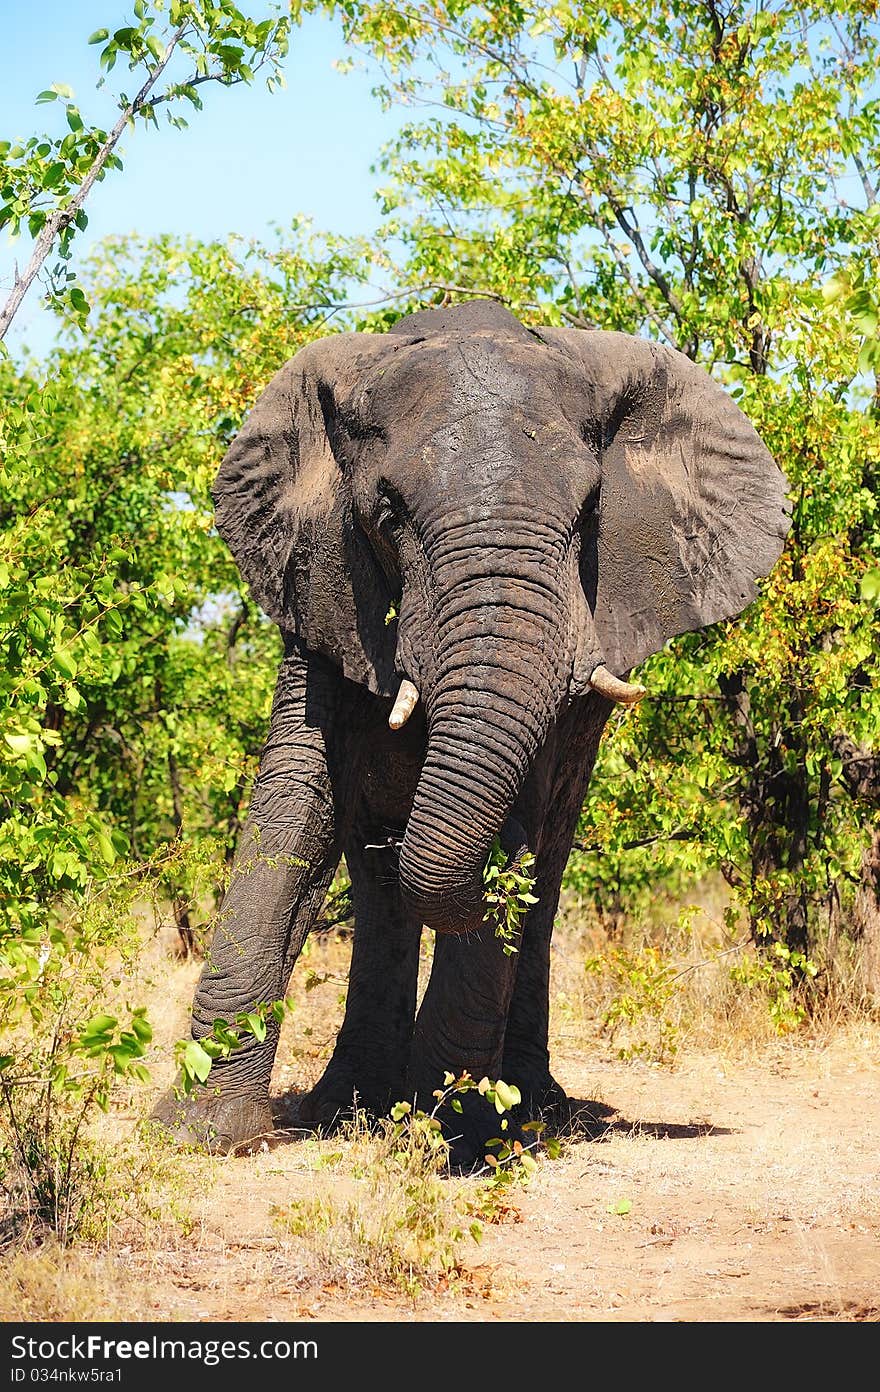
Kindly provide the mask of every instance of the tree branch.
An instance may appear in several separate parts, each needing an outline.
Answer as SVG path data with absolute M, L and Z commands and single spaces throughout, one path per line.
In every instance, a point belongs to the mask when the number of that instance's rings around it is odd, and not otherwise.
M 0 342 L 4 338 L 25 295 L 51 253 L 56 238 L 73 220 L 107 164 L 127 125 L 148 102 L 148 97 L 167 66 L 175 49 L 188 27 L 188 21 L 177 29 L 170 39 L 163 58 L 149 74 L 147 80 L 133 100 L 127 104 L 108 137 L 98 152 L 82 183 L 65 207 L 57 209 L 47 220 L 38 237 L 30 260 L 22 276 L 17 275 L 13 289 L 0 314 Z
M 670 832 L 658 833 L 650 837 L 638 839 L 630 842 L 623 843 L 620 849 L 625 851 L 650 846 L 662 841 L 693 841 L 700 840 L 702 833 L 698 828 L 690 827 L 682 827 Z M 574 841 L 572 848 L 583 853 L 589 853 L 606 850 L 605 844 L 600 843 L 588 843 L 580 841 Z

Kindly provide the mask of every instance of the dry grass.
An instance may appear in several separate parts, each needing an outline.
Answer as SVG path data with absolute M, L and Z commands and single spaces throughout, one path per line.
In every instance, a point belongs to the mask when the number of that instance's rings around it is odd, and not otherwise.
M 551 1052 L 562 1083 L 573 1070 L 579 1097 L 605 1100 L 614 1116 L 602 1143 L 586 1151 L 573 1141 L 557 1166 L 546 1164 L 528 1190 L 537 1234 L 546 1194 L 564 1208 L 585 1185 L 604 1210 L 628 1195 L 654 1215 L 658 1233 L 712 1228 L 708 1214 L 738 1212 L 756 1231 L 782 1221 L 818 1265 L 823 1226 L 865 1233 L 876 1220 L 877 1167 L 863 1141 L 858 1106 L 844 1124 L 808 1130 L 842 1079 L 876 1078 L 877 1024 L 847 1001 L 843 987 L 809 1027 L 780 1038 L 768 1013 L 766 995 L 735 982 L 729 969 L 747 955 L 725 935 L 723 894 L 714 884 L 687 915 L 667 905 L 610 944 L 597 922 L 564 909 L 553 945 Z M 0 1285 L 0 1319 L 206 1318 L 228 1307 L 230 1318 L 263 1318 L 264 1308 L 282 1312 L 324 1290 L 339 1291 L 339 1300 L 410 1299 L 419 1309 L 445 1292 L 463 1303 L 443 1317 L 459 1318 L 484 1249 L 511 1250 L 510 1223 L 495 1237 L 495 1219 L 519 1218 L 520 1197 L 482 1191 L 476 1181 L 442 1178 L 442 1157 L 417 1130 L 404 1139 L 393 1126 L 370 1131 L 361 1119 L 339 1138 L 305 1137 L 242 1162 L 178 1153 L 138 1127 L 153 1100 L 149 1088 L 120 1086 L 108 1114 L 96 1117 L 91 1138 L 104 1155 L 104 1181 L 95 1184 L 80 1245 L 65 1252 L 32 1227 L 27 1244 L 6 1248 Z M 277 1092 L 308 1089 L 323 1072 L 342 1018 L 351 942 L 333 932 L 312 941 L 291 982 L 293 1011 L 284 1024 L 273 1086 Z M 148 1063 L 156 1095 L 173 1079 L 173 1042 L 184 1034 L 199 964 L 176 959 L 174 927 L 149 925 L 137 979 L 118 988 L 134 1004 L 147 1004 L 155 1035 Z M 526 1241 L 517 1251 L 515 1278 L 503 1264 L 480 1275 L 482 1301 L 522 1284 L 539 1258 Z M 719 1100 L 735 1099 L 744 1141 L 731 1165 L 732 1130 L 712 1127 Z M 737 1095 L 746 1076 L 767 1081 L 766 1094 L 786 1099 L 777 1116 Z M 555 1242 L 567 1251 L 592 1197 L 562 1220 Z M 678 1149 L 658 1141 L 657 1120 L 674 1125 L 680 1109 L 682 1141 Z M 628 991 L 636 1003 L 629 1017 L 607 1024 L 609 1009 Z M 625 1223 L 612 1234 L 606 1217 L 597 1226 L 602 1244 L 620 1241 Z M 421 988 L 430 972 L 431 937 L 424 935 Z M 484 1247 L 478 1247 L 469 1229 L 476 1220 L 484 1223 Z M 815 1076 L 818 1102 L 800 1078 Z M 844 1309 L 845 1284 L 836 1268 L 840 1307 Z M 646 1229 L 645 1251 L 661 1240 Z
M 563 897 L 552 950 L 551 1046 L 606 1052 L 614 1058 L 646 1058 L 671 1065 L 679 1051 L 711 1049 L 738 1058 L 751 1056 L 777 1044 L 781 1035 L 795 1036 L 806 1042 L 822 1041 L 880 1020 L 878 1004 L 863 997 L 851 942 L 839 938 L 833 958 L 817 960 L 819 975 L 806 1011 L 796 989 L 789 998 L 781 971 L 770 975 L 749 940 L 745 923 L 728 926 L 729 893 L 720 877 L 703 883 L 685 904 L 659 899 L 639 922 L 625 926 L 611 942 L 598 919 L 570 898 Z
M 90 1251 L 66 1251 L 51 1240 L 37 1248 L 14 1253 L 5 1260 L 0 1271 L 0 1322 L 72 1322 L 127 1319 L 138 1298 L 135 1282 L 127 1280 L 108 1256 L 104 1263 L 104 1280 L 96 1279 L 96 1259 Z
M 399 1123 L 387 1120 L 374 1127 L 359 1113 L 344 1129 L 313 1175 L 310 1195 L 274 1209 L 275 1220 L 301 1241 L 321 1279 L 347 1288 L 389 1286 L 412 1295 L 447 1282 L 460 1270 L 462 1250 L 482 1235 L 474 1215 L 474 1184 L 452 1179 L 447 1175 L 447 1148 L 430 1119 L 419 1114 Z M 494 1181 L 482 1181 L 483 1190 Z

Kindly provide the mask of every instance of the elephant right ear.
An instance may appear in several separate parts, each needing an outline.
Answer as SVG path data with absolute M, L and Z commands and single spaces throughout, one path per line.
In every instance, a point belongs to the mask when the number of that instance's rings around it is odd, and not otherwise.
M 217 529 L 231 550 L 256 602 L 285 632 L 297 634 L 308 648 L 335 661 L 347 678 L 383 695 L 395 693 L 393 639 L 384 621 L 392 598 L 383 572 L 354 520 L 351 503 L 352 437 L 345 427 L 345 410 L 365 378 L 394 348 L 384 336 L 347 332 L 307 345 L 276 374 L 259 398 L 224 457 L 212 491 Z
M 577 368 L 576 387 L 581 428 L 600 460 L 601 486 L 598 510 L 585 530 L 582 554 L 582 580 L 606 663 L 614 675 L 632 669 L 674 636 L 739 615 L 757 595 L 757 581 L 768 574 L 780 554 L 791 522 L 786 480 L 746 416 L 727 393 L 708 373 L 678 352 L 640 338 L 607 330 L 538 329 L 538 336 L 564 353 Z

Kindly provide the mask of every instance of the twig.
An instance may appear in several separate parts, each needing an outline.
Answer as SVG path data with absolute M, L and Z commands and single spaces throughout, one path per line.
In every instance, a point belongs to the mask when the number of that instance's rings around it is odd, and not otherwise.
M 670 978 L 667 984 L 670 985 L 691 972 L 714 963 L 723 957 L 740 951 L 748 945 L 748 938 L 743 940 L 729 948 L 716 953 L 714 957 L 697 962 L 690 965 Z
M 38 237 L 30 260 L 22 276 L 17 277 L 11 293 L 0 314 L 0 341 L 4 337 L 25 295 L 50 254 L 57 235 L 72 222 L 84 203 L 91 189 L 102 173 L 126 127 L 147 103 L 147 98 L 168 64 L 188 25 L 188 21 L 179 27 L 171 37 L 163 57 L 149 74 L 146 81 L 133 100 L 126 105 L 111 132 L 99 150 L 81 184 L 65 207 L 57 209 L 47 220 Z
M 676 841 L 699 840 L 702 833 L 699 828 L 689 827 L 682 827 L 668 833 L 659 833 L 652 836 L 624 843 L 619 849 L 628 850 L 649 846 L 664 840 Z M 606 850 L 605 846 L 600 843 L 588 843 L 573 841 L 573 848 L 584 853 Z

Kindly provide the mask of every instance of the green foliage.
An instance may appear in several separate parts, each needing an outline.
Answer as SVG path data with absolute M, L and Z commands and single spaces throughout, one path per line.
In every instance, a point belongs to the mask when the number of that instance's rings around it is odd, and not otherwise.
M 522 932 L 522 922 L 531 906 L 539 902 L 537 897 L 531 892 L 534 884 L 533 867 L 536 859 L 531 852 L 524 851 L 511 862 L 496 836 L 483 872 L 485 913 L 483 921 L 492 925 L 495 936 L 502 940 L 504 953 L 509 956 L 518 950 L 517 944 Z
M 237 1013 L 232 1022 L 219 1019 L 214 1021 L 210 1032 L 198 1040 L 191 1039 L 176 1041 L 175 1054 L 179 1070 L 181 1092 L 186 1095 L 207 1083 L 215 1059 L 226 1059 L 250 1037 L 262 1042 L 266 1037 L 269 1020 L 280 1025 L 291 1006 L 287 1001 L 258 1002 L 248 1011 Z
M 675 972 L 658 948 L 648 944 L 638 951 L 615 946 L 600 956 L 588 959 L 584 965 L 585 972 L 607 979 L 611 999 L 601 1018 L 601 1028 L 617 1046 L 617 1056 L 624 1059 L 641 1058 L 660 1063 L 670 1063 L 677 1052 L 679 1030 L 668 1009 L 675 993 Z
M 611 727 L 594 776 L 568 883 L 596 900 L 608 919 L 648 905 L 657 882 L 683 885 L 719 865 L 750 918 L 755 942 L 779 941 L 805 957 L 827 920 L 829 903 L 851 901 L 875 810 L 849 796 L 834 747 L 840 734 L 871 746 L 880 728 L 877 619 L 878 324 L 880 108 L 876 86 L 880 31 L 875 13 L 850 0 L 805 8 L 785 0 L 718 7 L 695 0 L 473 5 L 416 0 L 402 13 L 386 0 L 354 6 L 314 3 L 340 16 L 346 37 L 382 60 L 382 95 L 415 113 L 385 154 L 384 204 L 408 253 L 408 282 L 497 295 L 528 320 L 641 332 L 702 361 L 734 395 L 788 475 L 795 511 L 784 558 L 743 620 L 676 640 L 638 673 L 650 697 Z M 770 884 L 776 908 L 770 940 L 762 910 Z
M 210 486 L 229 439 L 264 382 L 323 323 L 323 310 L 304 307 L 336 295 L 353 268 L 332 242 L 319 245 L 297 234 L 275 248 L 119 239 L 106 245 L 86 271 L 92 310 L 88 337 L 76 336 L 44 367 L 0 363 L 0 898 L 0 1049 L 13 1060 L 18 1113 L 34 1087 L 33 1108 L 61 1106 L 57 1084 L 46 1097 L 39 1089 L 64 1058 L 73 1077 L 80 1030 L 97 1013 L 122 1017 L 110 1000 L 119 932 L 137 901 L 170 901 L 182 936 L 209 920 L 222 894 L 265 733 L 280 652 L 279 635 L 250 602 L 225 547 L 214 532 Z M 106 1058 L 122 1063 L 126 1041 L 118 1031 L 107 1039 Z M 109 1073 L 88 1101 L 97 1106 L 114 1068 Z M 82 981 L 92 983 L 87 1001 L 77 994 Z M 125 1077 L 142 1077 L 136 1057 Z M 104 967 L 104 996 L 93 973 Z
M 104 1153 L 89 1134 L 88 1124 L 95 1108 L 106 1109 L 112 1089 L 121 1081 L 142 1082 L 149 1078 L 142 1061 L 153 1034 L 143 1008 L 124 1004 L 112 1015 L 102 1006 L 110 993 L 119 998 L 121 981 L 137 951 L 136 929 L 125 909 L 125 895 L 107 890 L 81 905 L 79 913 L 55 924 L 42 942 L 23 933 L 20 943 L 7 933 L 0 996 L 0 1019 L 4 1051 L 0 1059 L 0 1183 L 4 1195 L 7 1221 L 13 1232 L 49 1225 L 63 1245 L 71 1241 L 87 1226 L 106 1180 Z
M 115 95 L 120 117 L 110 131 L 87 123 L 70 87 L 57 81 L 38 95 L 35 103 L 63 106 L 63 118 L 53 132 L 0 142 L 0 228 L 7 226 L 14 236 L 27 232 L 36 243 L 31 261 L 16 283 L 0 316 L 0 339 L 4 336 L 30 284 L 53 251 L 59 259 L 48 275 L 47 292 L 55 307 L 73 323 L 84 325 L 91 306 L 70 265 L 74 238 L 88 223 L 83 205 L 93 185 L 113 169 L 123 169 L 117 147 L 124 130 L 140 124 L 157 125 L 160 111 L 172 126 L 183 129 L 189 124 L 180 111 L 202 110 L 200 86 L 213 81 L 225 87 L 251 82 L 259 71 L 266 68 L 268 89 L 283 85 L 282 63 L 288 48 L 289 19 L 272 8 L 267 18 L 255 19 L 227 0 L 135 0 L 133 22 L 110 32 L 106 27 L 93 32 L 88 42 L 100 46 L 98 87 L 104 86 L 118 61 L 134 76 L 136 96 L 120 89 Z
M 751 956 L 730 968 L 730 975 L 733 982 L 751 989 L 758 989 L 766 995 L 769 1014 L 777 1033 L 784 1034 L 797 1030 L 808 1019 L 809 987 L 818 975 L 818 967 L 802 953 L 789 949 L 783 942 L 772 942 L 767 952 Z

